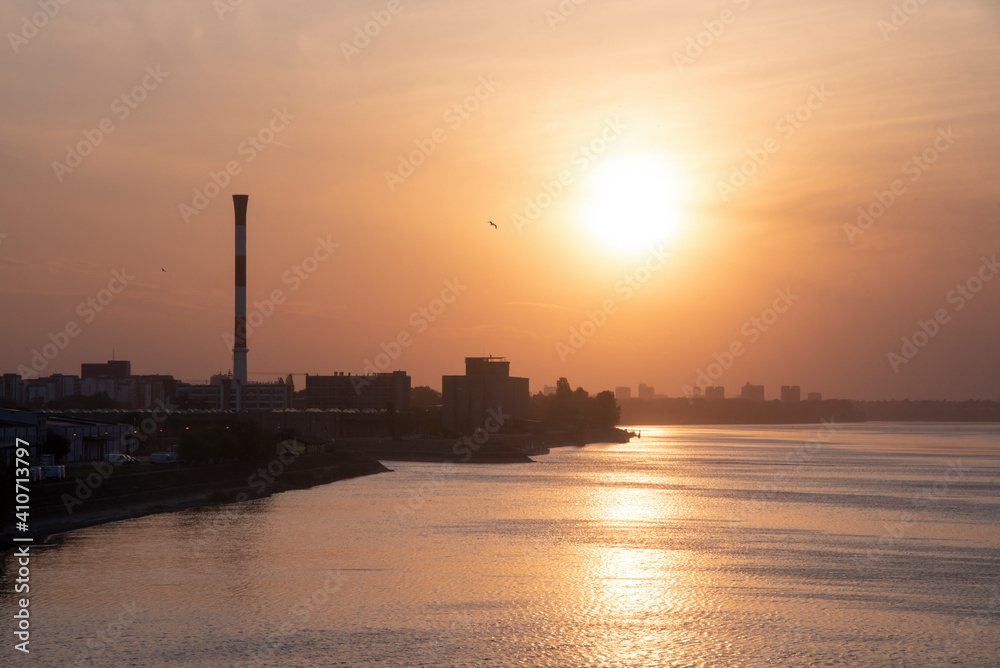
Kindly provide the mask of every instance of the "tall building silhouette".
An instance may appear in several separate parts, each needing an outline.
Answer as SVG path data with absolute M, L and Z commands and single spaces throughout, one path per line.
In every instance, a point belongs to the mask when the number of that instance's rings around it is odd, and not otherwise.
M 801 391 L 800 386 L 781 386 L 780 395 L 782 402 L 797 402 L 801 401 Z
M 725 398 L 725 390 L 724 386 L 705 386 L 704 398 L 711 400 L 720 400 Z
M 443 376 L 442 382 L 443 426 L 456 432 L 467 434 L 485 426 L 487 418 L 494 414 L 508 415 L 514 419 L 506 419 L 500 431 L 513 431 L 515 420 L 527 420 L 529 401 L 529 382 L 527 378 L 511 377 L 509 373 L 510 362 L 501 357 L 465 357 L 466 371 L 465 376 Z

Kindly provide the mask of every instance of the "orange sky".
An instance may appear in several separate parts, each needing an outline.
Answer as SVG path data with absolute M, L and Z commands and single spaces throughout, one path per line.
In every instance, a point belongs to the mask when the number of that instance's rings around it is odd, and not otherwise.
M 278 291 L 283 300 L 249 338 L 251 379 L 273 379 L 258 372 L 359 372 L 396 338 L 409 342 L 386 368 L 407 370 L 415 383 L 440 387 L 440 375 L 463 372 L 463 356 L 505 355 L 535 391 L 563 376 L 591 391 L 644 382 L 673 397 L 733 346 L 743 351 L 717 379 L 731 397 L 747 381 L 766 385 L 769 399 L 786 383 L 840 398 L 1000 398 L 1000 283 L 987 259 L 1000 252 L 997 157 L 1000 153 L 1000 7 L 993 0 L 911 3 L 912 17 L 889 2 L 569 2 L 546 1 L 298 2 L 216 0 L 130 3 L 76 0 L 43 17 L 37 2 L 14 0 L 2 5 L 0 148 L 0 307 L 3 313 L 0 370 L 15 371 L 69 324 L 75 333 L 42 372 L 79 373 L 79 363 L 129 358 L 136 373 L 168 373 L 193 381 L 230 368 L 233 288 L 233 193 L 249 193 L 248 306 Z M 629 223 L 593 203 L 594 192 L 624 177 L 640 184 L 621 196 L 642 201 L 649 189 L 637 171 L 614 172 L 638 155 L 668 164 L 670 204 L 648 214 L 653 231 L 675 230 L 661 241 L 665 262 L 614 245 L 632 240 Z M 122 269 L 133 278 L 99 313 L 87 306 Z M 199 203 L 193 194 L 230 164 L 236 173 L 215 197 Z M 879 209 L 876 192 L 896 200 L 866 229 L 853 229 L 860 207 Z M 921 320 L 933 334 L 907 358 L 902 337 L 913 338 Z M 784 313 L 768 313 L 781 290 L 796 296 Z M 461 286 L 449 304 L 435 304 L 449 280 Z M 400 159 L 415 152 L 418 166 L 400 178 Z M 754 173 L 732 191 L 733 169 Z M 970 280 L 971 300 L 949 292 Z M 623 219 L 645 215 L 622 202 Z M 328 256 L 316 239 L 339 245 Z M 81 141 L 83 157 L 66 156 Z M 432 323 L 419 309 L 439 310 Z M 764 332 L 754 317 L 773 320 Z

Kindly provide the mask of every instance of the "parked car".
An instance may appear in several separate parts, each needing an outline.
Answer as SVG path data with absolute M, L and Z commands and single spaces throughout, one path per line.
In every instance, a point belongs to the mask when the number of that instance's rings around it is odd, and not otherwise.
M 154 453 L 150 456 L 150 464 L 173 464 L 178 462 L 178 458 L 176 454 L 172 452 L 160 452 Z
M 63 479 L 66 477 L 65 466 L 61 465 L 44 465 L 40 467 L 42 476 L 45 479 Z
M 130 465 L 138 463 L 136 459 L 130 455 L 119 453 L 107 453 L 105 456 L 105 461 L 117 466 L 118 465 Z

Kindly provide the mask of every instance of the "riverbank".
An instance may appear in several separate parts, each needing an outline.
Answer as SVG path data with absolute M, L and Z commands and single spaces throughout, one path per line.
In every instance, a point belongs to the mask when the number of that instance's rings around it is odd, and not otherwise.
M 172 467 L 159 470 L 133 473 L 123 467 L 95 466 L 88 475 L 66 480 L 34 483 L 30 486 L 30 512 L 27 532 L 15 531 L 14 520 L 4 525 L 0 538 L 0 550 L 10 549 L 13 536 L 32 538 L 37 544 L 52 535 L 90 526 L 153 514 L 252 500 L 295 489 L 304 489 L 345 479 L 389 471 L 384 465 L 372 458 L 355 452 L 337 452 L 327 454 L 294 456 L 287 454 L 262 465 L 243 463 L 218 464 L 192 467 Z
M 548 454 L 550 447 L 573 446 L 582 446 L 589 443 L 608 442 L 625 443 L 636 434 L 621 429 L 613 428 L 608 430 L 573 430 L 520 434 L 490 434 L 488 439 L 480 443 L 471 437 L 455 438 L 404 438 L 396 440 L 384 438 L 347 438 L 337 439 L 337 447 L 345 451 L 357 452 L 384 461 L 447 462 L 480 464 L 533 463 L 531 456 Z

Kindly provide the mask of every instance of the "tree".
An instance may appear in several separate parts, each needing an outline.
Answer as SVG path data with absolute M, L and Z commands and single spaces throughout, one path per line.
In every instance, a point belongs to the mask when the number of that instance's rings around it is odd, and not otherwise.
M 428 386 L 418 386 L 411 389 L 410 404 L 411 409 L 421 409 L 441 405 L 442 401 L 442 394 Z
M 568 380 L 562 376 L 557 382 L 555 395 L 552 396 L 544 421 L 557 426 L 567 426 L 573 424 L 575 420 L 576 411 L 574 407 L 574 394 L 570 387 Z
M 604 430 L 612 428 L 620 422 L 620 407 L 611 391 L 603 391 L 592 398 L 581 386 L 572 391 L 566 378 L 560 378 L 556 386 L 556 392 L 552 395 L 537 394 L 530 398 L 530 413 L 532 419 L 540 420 L 550 428 L 561 429 L 587 427 Z
M 239 417 L 227 421 L 200 428 L 185 430 L 178 444 L 179 455 L 183 460 L 194 463 L 212 460 L 217 461 L 230 461 L 234 460 L 255 462 L 262 461 L 274 456 L 276 444 L 288 437 L 266 428 L 251 418 Z
M 611 429 L 619 423 L 621 410 L 612 391 L 602 391 L 596 395 L 592 401 L 592 405 L 588 414 L 591 426 L 600 429 Z
M 52 455 L 56 463 L 60 462 L 69 452 L 71 447 L 71 441 L 66 437 L 51 430 L 48 430 L 45 440 L 42 445 L 42 454 Z

